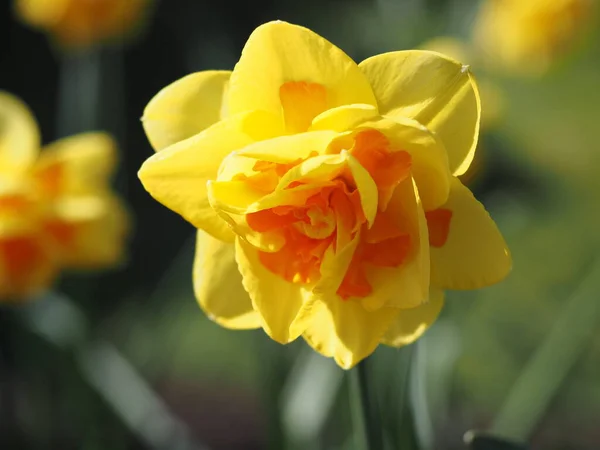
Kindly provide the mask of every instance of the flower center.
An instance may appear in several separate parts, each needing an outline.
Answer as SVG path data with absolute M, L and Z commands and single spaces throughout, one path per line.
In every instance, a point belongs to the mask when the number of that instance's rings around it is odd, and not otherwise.
M 285 244 L 276 252 L 259 251 L 259 259 L 267 269 L 290 282 L 308 284 L 317 282 L 321 275 L 320 268 L 325 253 L 329 248 L 336 254 L 356 238 L 360 238 L 349 266 L 337 293 L 343 299 L 368 296 L 372 291 L 368 273 L 370 267 L 397 267 L 404 263 L 411 251 L 411 239 L 408 228 L 403 222 L 403 218 L 396 217 L 386 210 L 397 186 L 404 181 L 410 182 L 411 157 L 407 152 L 392 149 L 387 138 L 379 131 L 368 129 L 357 132 L 349 141 L 331 143 L 328 153 L 335 154 L 345 152 L 359 162 L 377 186 L 378 206 L 373 223 L 367 222 L 359 188 L 346 161 L 317 180 L 302 178 L 294 179 L 282 189 L 290 191 L 304 186 L 312 190 L 307 199 L 246 214 L 246 222 L 251 229 L 257 232 L 277 232 L 284 238 Z M 287 180 L 293 168 L 318 155 L 312 152 L 307 158 L 284 164 L 258 160 L 253 167 L 253 174 L 235 176 L 255 189 L 268 193 L 281 188 L 282 179 Z

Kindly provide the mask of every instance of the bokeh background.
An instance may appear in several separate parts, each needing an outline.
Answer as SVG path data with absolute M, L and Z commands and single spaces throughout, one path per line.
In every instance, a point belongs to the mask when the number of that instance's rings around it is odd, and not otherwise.
M 230 332 L 209 321 L 197 306 L 190 284 L 195 232 L 188 223 L 153 200 L 139 184 L 136 171 L 152 151 L 139 121 L 146 104 L 162 87 L 191 72 L 207 69 L 232 69 L 251 30 L 267 20 L 280 19 L 307 26 L 339 46 L 357 61 L 380 52 L 418 47 L 437 35 L 468 39 L 478 4 L 469 0 L 279 0 L 246 2 L 189 0 L 154 1 L 139 35 L 123 43 L 72 54 L 61 53 L 45 36 L 15 19 L 10 0 L 0 4 L 0 88 L 21 97 L 37 115 L 44 143 L 81 131 L 102 130 L 113 133 L 119 143 L 121 164 L 114 184 L 130 206 L 135 222 L 125 265 L 107 273 L 64 273 L 48 306 L 41 303 L 0 310 L 0 449 L 353 449 L 345 374 L 331 362 L 311 352 L 301 340 L 283 348 L 269 340 L 261 330 Z M 533 449 L 600 449 L 600 262 L 600 153 L 598 133 L 600 122 L 600 40 L 594 26 L 542 77 L 500 76 L 468 60 L 476 76 L 496 86 L 502 113 L 482 134 L 476 165 L 466 180 L 499 225 L 514 256 L 513 274 L 502 284 L 476 292 L 451 292 L 441 318 L 418 344 L 402 350 L 380 348 L 372 358 L 389 448 L 462 449 L 466 430 L 519 430 Z M 405 433 L 407 420 L 415 425 L 416 434 Z

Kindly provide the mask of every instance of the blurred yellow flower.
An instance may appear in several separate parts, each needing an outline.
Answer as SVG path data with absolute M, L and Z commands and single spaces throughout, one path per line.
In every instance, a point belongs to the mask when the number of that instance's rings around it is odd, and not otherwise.
M 100 42 L 122 37 L 134 29 L 139 22 L 148 4 L 148 0 L 15 0 L 15 6 L 17 14 L 25 22 L 50 34 L 62 45 L 68 47 L 85 47 Z
M 114 170 L 116 159 L 115 145 L 110 137 L 102 133 L 87 133 L 60 140 L 50 145 L 40 153 L 40 139 L 36 122 L 29 110 L 20 100 L 9 94 L 0 92 L 0 300 L 13 300 L 28 297 L 48 288 L 54 277 L 63 268 L 100 268 L 118 263 L 122 257 L 124 239 L 128 221 L 124 207 L 109 187 L 109 178 Z
M 546 71 L 552 62 L 571 48 L 573 43 L 577 39 L 592 17 L 595 4 L 594 0 L 486 0 L 479 11 L 474 28 L 474 40 L 491 66 L 517 74 L 540 74 Z
M 142 118 L 147 135 L 157 153 L 146 161 L 138 173 L 143 184 L 154 198 L 178 213 L 199 229 L 194 274 L 195 292 L 201 306 L 215 322 L 232 329 L 262 328 L 275 341 L 286 344 L 301 335 L 316 351 L 334 359 L 342 368 L 349 368 L 373 352 L 379 343 L 400 347 L 417 339 L 437 317 L 443 305 L 443 289 L 473 289 L 500 281 L 510 271 L 510 257 L 500 233 L 486 211 L 456 177 L 466 171 L 473 157 L 479 129 L 479 101 L 475 83 L 466 66 L 428 51 L 400 51 L 374 56 L 358 65 L 341 50 L 308 29 L 283 22 L 271 22 L 257 28 L 250 37 L 233 72 L 211 71 L 192 74 L 163 89 L 148 105 Z

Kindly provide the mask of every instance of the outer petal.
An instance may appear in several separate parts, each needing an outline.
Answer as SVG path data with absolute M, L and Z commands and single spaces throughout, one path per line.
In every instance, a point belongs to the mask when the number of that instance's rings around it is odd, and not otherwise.
M 475 289 L 491 285 L 500 281 L 507 276 L 511 268 L 511 259 L 509 251 L 503 238 L 495 224 L 481 203 L 476 200 L 468 189 L 458 179 L 453 178 L 448 203 L 442 207 L 452 212 L 448 237 L 442 248 L 431 247 L 431 268 L 432 284 L 438 288 L 447 289 Z
M 313 111 L 313 117 L 325 110 L 342 105 L 358 103 L 377 105 L 368 81 L 358 68 L 355 62 L 337 47 L 313 32 L 303 27 L 279 21 L 275 21 L 259 26 L 249 38 L 231 77 L 229 95 L 229 107 L 231 114 L 251 110 L 260 109 L 274 113 L 284 119 L 280 90 L 281 86 L 290 82 L 302 82 L 318 84 L 325 89 L 325 101 L 319 111 Z
M 153 148 L 157 151 L 175 143 L 188 138 L 202 131 L 222 119 L 224 114 L 223 100 L 229 81 L 231 71 L 204 71 L 188 75 L 163 88 L 146 106 L 142 119 L 145 132 Z
M 418 307 L 409 309 L 403 309 L 398 315 L 395 321 L 386 332 L 381 341 L 384 344 L 396 347 L 407 345 L 412 343 L 422 336 L 427 329 L 435 322 L 444 304 L 444 291 L 433 288 L 430 290 L 429 301 Z
M 303 334 L 304 339 L 317 351 L 327 357 L 333 357 L 338 365 L 346 370 L 351 368 L 375 350 L 385 332 L 400 313 L 400 309 L 390 308 L 385 308 L 372 312 L 367 312 L 360 303 L 351 300 L 345 301 L 338 298 L 333 298 L 326 303 L 320 302 L 313 307 L 311 324 Z
M 473 76 L 469 71 L 469 67 L 438 53 L 422 50 L 413 50 L 386 53 L 372 57 L 362 62 L 359 66 L 368 77 L 378 102 L 380 113 L 393 117 L 400 116 L 412 118 L 439 134 L 447 150 L 451 171 L 457 176 L 466 172 L 473 158 L 478 138 L 481 107 L 477 87 Z
M 424 213 L 414 181 L 409 178 L 397 187 L 388 206 L 390 216 L 398 218 L 400 228 L 408 226 L 412 247 L 407 261 L 398 268 L 370 267 L 367 270 L 367 276 L 373 288 L 372 294 L 360 300 L 364 308 L 368 310 L 375 310 L 386 306 L 400 308 L 414 308 L 426 301 L 429 292 L 430 272 L 428 233 Z
M 219 167 L 222 161 L 228 154 L 249 144 L 278 134 L 269 115 L 261 112 L 250 112 L 222 121 L 192 137 L 177 143 L 150 157 L 142 166 L 138 174 L 146 190 L 157 200 L 181 215 L 196 227 L 204 230 L 220 239 L 233 242 L 233 234 L 225 223 L 208 204 L 206 188 L 207 181 L 216 179 Z
M 285 344 L 294 340 L 304 331 L 304 324 L 299 324 L 296 320 L 310 294 L 309 290 L 302 285 L 291 283 L 272 273 L 262 265 L 259 259 L 258 252 L 254 247 L 237 237 L 236 241 L 236 260 L 243 279 L 243 286 L 250 296 L 254 310 L 260 315 L 262 325 L 266 333 L 277 342 Z
M 45 147 L 35 165 L 34 172 L 46 195 L 54 196 L 64 194 L 79 194 L 93 192 L 99 189 L 104 189 L 108 184 L 111 176 L 115 169 L 117 158 L 116 144 L 113 138 L 108 134 L 91 132 L 77 135 L 59 140 Z
M 8 93 L 0 91 L 0 170 L 12 172 L 15 170 L 23 170 L 30 166 L 37 158 L 40 146 L 40 140 L 38 128 L 34 117 L 26 105 L 20 100 L 14 96 Z
M 260 315 L 254 311 L 250 297 L 242 285 L 242 278 L 235 260 L 235 244 L 225 243 L 214 238 L 200 229 L 197 234 L 196 249 L 193 272 L 194 289 L 197 300 L 210 319 L 227 328 L 236 329 L 252 329 L 261 327 Z

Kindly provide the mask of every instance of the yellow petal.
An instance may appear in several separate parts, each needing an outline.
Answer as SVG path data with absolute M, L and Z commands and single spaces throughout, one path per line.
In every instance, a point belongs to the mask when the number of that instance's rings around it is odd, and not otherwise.
M 355 62 L 342 51 L 315 33 L 303 27 L 279 21 L 275 21 L 259 26 L 249 38 L 231 76 L 229 94 L 229 109 L 232 115 L 245 111 L 259 109 L 277 114 L 286 125 L 289 132 L 297 132 L 306 131 L 313 118 L 325 110 L 343 105 L 359 103 L 377 105 L 368 81 L 358 68 Z
M 210 204 L 220 217 L 227 222 L 233 231 L 258 249 L 270 252 L 278 251 L 285 242 L 283 235 L 277 230 L 269 232 L 257 232 L 249 226 L 246 220 L 246 214 L 282 205 L 295 206 L 302 206 L 308 198 L 322 190 L 323 185 L 303 185 L 288 189 L 277 190 L 269 194 L 251 188 L 244 181 L 229 181 L 227 182 L 208 182 L 208 196 Z
M 337 134 L 332 131 L 314 131 L 288 136 L 284 136 L 278 137 L 254 144 L 246 147 L 237 152 L 237 155 L 264 161 L 279 163 L 287 163 L 306 158 L 314 152 L 320 154 L 325 152 L 328 145 Z
M 313 119 L 310 129 L 311 131 L 322 130 L 331 130 L 339 132 L 350 130 L 366 121 L 376 119 L 379 115 L 376 107 L 372 105 L 362 104 L 351 104 L 333 108 L 322 113 Z
M 37 158 L 40 146 L 40 140 L 38 128 L 34 117 L 26 105 L 20 100 L 14 96 L 8 93 L 0 91 L 0 170 L 8 172 L 25 169 L 31 165 Z
M 447 289 L 475 289 L 491 285 L 500 281 L 506 277 L 511 268 L 511 257 L 505 242 L 497 227 L 481 203 L 476 200 L 468 189 L 457 178 L 453 178 L 448 203 L 442 207 L 452 212 L 448 237 L 444 245 L 440 247 L 431 247 L 431 270 L 432 284 L 438 288 Z
M 431 288 L 428 302 L 427 302 L 415 308 L 401 310 L 396 319 L 391 326 L 386 332 L 381 341 L 384 344 L 396 347 L 407 345 L 412 343 L 422 336 L 427 329 L 434 323 L 442 309 L 444 302 L 444 291 L 437 289 Z
M 235 245 L 219 241 L 203 231 L 199 230 L 197 234 L 196 249 L 193 272 L 194 290 L 198 302 L 209 318 L 224 327 L 234 329 L 252 329 L 261 327 L 260 315 L 254 311 L 250 297 L 242 285 L 242 278 L 235 260 Z
M 274 340 L 283 344 L 293 341 L 304 331 L 304 327 L 295 321 L 305 302 L 310 297 L 310 292 L 302 285 L 289 282 L 274 274 L 264 267 L 259 259 L 258 250 L 238 237 L 235 241 L 236 249 L 236 260 L 243 279 L 243 286 L 250 296 L 254 310 L 259 313 L 264 331 Z
M 406 261 L 401 266 L 394 268 L 368 266 L 366 272 L 367 277 L 374 291 L 370 295 L 360 300 L 364 308 L 371 311 L 388 306 L 399 308 L 414 308 L 426 301 L 429 292 L 430 274 L 429 244 L 426 220 L 414 181 L 408 178 L 396 188 L 388 206 L 388 213 L 391 218 L 399 221 L 398 226 L 402 228 L 408 227 L 408 231 L 411 239 L 411 249 Z
M 196 227 L 204 230 L 215 237 L 233 243 L 233 234 L 227 225 L 212 208 L 208 201 L 206 187 L 207 181 L 216 179 L 220 164 L 228 154 L 265 137 L 271 132 L 273 123 L 267 114 L 260 112 L 249 112 L 220 122 L 192 137 L 174 144 L 149 158 L 142 166 L 138 174 L 146 190 L 157 200 L 182 216 Z M 278 130 L 272 131 L 276 135 Z M 261 122 L 264 126 L 258 126 Z
M 281 178 L 276 189 L 284 190 L 292 183 L 296 182 L 320 184 L 324 185 L 341 175 L 348 165 L 348 154 L 335 154 L 331 155 L 321 155 L 312 157 L 302 162 L 291 169 Z
M 204 71 L 188 75 L 163 88 L 146 106 L 142 119 L 145 132 L 153 148 L 158 151 L 180 141 L 188 138 L 202 131 L 223 118 L 223 101 L 231 72 L 227 71 Z
M 369 227 L 373 225 L 378 208 L 378 189 L 376 184 L 369 173 L 360 163 L 357 159 L 350 155 L 347 158 L 349 168 L 360 196 L 361 206 Z
M 129 215 L 121 201 L 115 196 L 106 192 L 93 198 L 75 198 L 68 202 L 66 198 L 59 201 L 61 208 L 56 216 L 48 221 L 46 225 L 47 232 L 51 234 L 59 248 L 61 263 L 69 268 L 82 269 L 95 269 L 113 266 L 122 262 L 125 255 L 125 240 L 130 229 Z
M 42 183 L 42 187 L 47 195 L 54 196 L 67 193 L 71 194 L 86 193 L 99 189 L 103 189 L 109 185 L 110 178 L 116 167 L 117 158 L 116 143 L 109 134 L 97 132 L 90 132 L 77 135 L 59 140 L 45 147 L 35 165 L 34 172 L 38 181 Z
M 368 78 L 375 94 L 381 114 L 393 117 L 399 116 L 415 119 L 439 135 L 447 150 L 451 172 L 457 176 L 466 172 L 473 158 L 478 138 L 481 107 L 476 83 L 468 67 L 441 54 L 422 50 L 413 50 L 385 53 L 369 58 L 361 63 L 360 67 Z
M 234 214 L 245 214 L 285 205 L 288 206 L 300 206 L 304 204 L 308 198 L 317 193 L 325 186 L 328 185 L 325 181 L 319 184 L 306 184 L 287 189 L 283 188 L 267 194 L 263 191 L 251 187 L 244 181 L 226 181 L 220 182 L 208 182 L 208 195 L 211 206 L 218 211 Z
M 377 186 L 369 174 L 356 159 L 347 153 L 342 154 L 314 156 L 293 167 L 281 178 L 274 192 L 268 193 L 252 187 L 243 181 L 217 181 L 208 183 L 208 194 L 210 203 L 213 208 L 223 212 L 235 214 L 244 214 L 282 205 L 302 205 L 308 198 L 316 193 L 322 188 L 331 184 L 332 180 L 343 173 L 347 167 L 350 171 L 360 195 L 361 205 L 367 221 L 372 224 L 377 211 L 377 203 L 378 195 Z M 299 181 L 305 184 L 290 189 L 289 184 Z M 298 138 L 303 135 L 296 135 L 292 138 Z
M 321 299 L 332 298 L 342 301 L 336 293 L 345 276 L 357 246 L 360 241 L 361 235 L 360 230 L 345 246 L 336 245 L 336 250 L 331 246 L 325 251 L 320 268 L 321 278 L 315 285 L 312 291 L 313 295 L 313 301 L 320 301 Z M 339 238 L 340 230 L 338 230 L 338 240 Z
M 447 155 L 443 144 L 437 136 L 422 125 L 414 120 L 401 117 L 397 117 L 392 120 L 386 118 L 367 122 L 361 125 L 357 130 L 372 128 L 381 131 L 390 141 L 391 148 L 395 151 L 405 151 L 410 154 L 412 163 L 411 168 L 412 174 L 417 185 L 422 203 L 426 210 L 434 209 L 445 203 L 449 192 L 451 176 L 449 170 Z
M 390 308 L 385 308 L 372 312 L 366 311 L 359 302 L 351 300 L 344 301 L 337 297 L 325 302 L 320 302 L 313 306 L 310 325 L 303 333 L 304 339 L 318 352 L 327 357 L 333 357 L 338 365 L 344 369 L 349 369 L 368 356 L 375 350 L 385 332 L 400 313 L 400 309 Z

